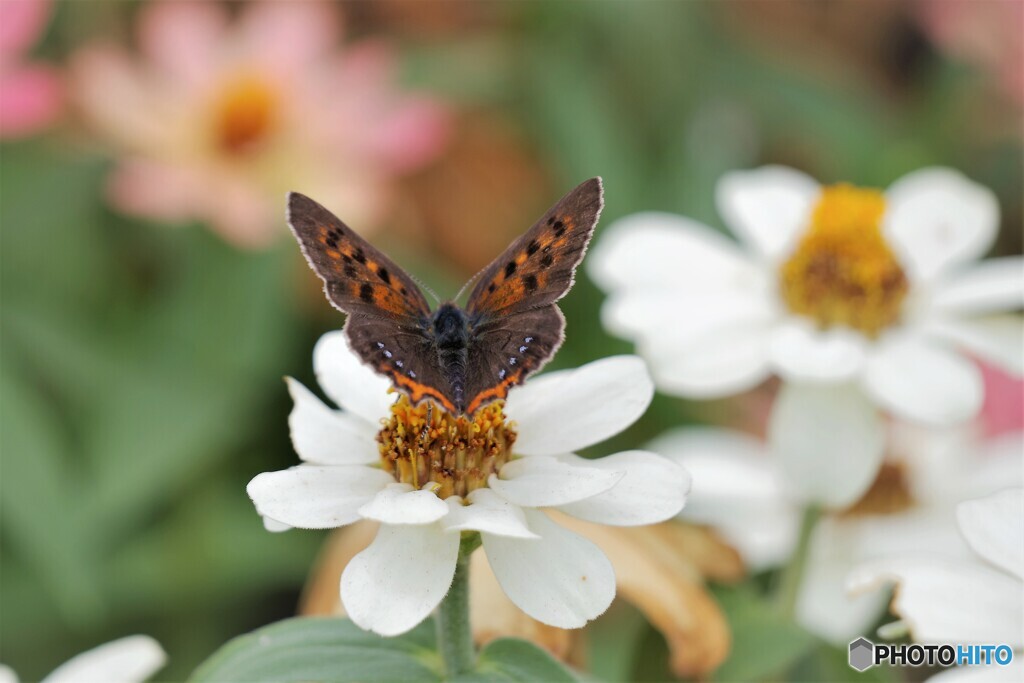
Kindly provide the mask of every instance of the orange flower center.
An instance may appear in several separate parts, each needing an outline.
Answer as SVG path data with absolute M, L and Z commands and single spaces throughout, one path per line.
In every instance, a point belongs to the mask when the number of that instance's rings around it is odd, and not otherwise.
M 213 119 L 213 134 L 216 145 L 226 153 L 234 155 L 246 153 L 264 142 L 276 126 L 279 113 L 279 101 L 277 93 L 265 80 L 252 76 L 243 76 L 226 85 L 218 95 L 214 104 Z
M 872 337 L 899 319 L 902 304 L 908 290 L 908 281 L 902 268 L 882 235 L 880 224 L 885 207 L 884 196 L 878 191 L 842 184 L 825 188 L 813 212 L 810 226 L 792 255 L 780 268 L 780 286 L 782 297 L 791 311 L 813 319 L 822 327 L 845 325 Z
M 852 517 L 884 514 L 897 514 L 913 507 L 915 503 L 905 469 L 898 464 L 890 463 L 883 463 L 875 480 L 867 491 L 855 504 L 840 514 L 841 517 Z
M 465 497 L 470 491 L 487 486 L 488 475 L 497 472 L 511 457 L 516 433 L 504 415 L 502 401 L 494 402 L 477 411 L 470 420 L 465 415 L 454 416 L 428 401 L 413 407 L 403 393 L 394 404 L 377 437 L 383 468 L 394 476 L 397 481 L 410 484 L 417 489 L 430 482 L 437 485 L 435 492 L 442 499 L 455 495 Z

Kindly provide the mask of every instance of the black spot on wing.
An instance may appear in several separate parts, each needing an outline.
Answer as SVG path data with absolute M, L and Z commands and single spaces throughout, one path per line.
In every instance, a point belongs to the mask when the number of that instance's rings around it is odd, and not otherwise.
M 540 244 L 535 240 L 531 240 L 527 248 L 527 255 L 531 256 L 537 252 L 540 248 Z
M 540 261 L 541 268 L 547 268 L 551 266 L 554 262 L 554 257 L 549 253 L 545 253 L 542 257 Z
M 386 268 L 381 267 L 377 272 L 378 277 L 387 284 L 391 283 L 390 275 Z
M 506 265 L 504 271 L 506 279 L 507 278 L 514 274 L 517 268 L 517 264 L 513 261 L 509 261 Z
M 367 303 L 371 303 L 373 300 L 373 295 L 374 289 L 373 285 L 368 283 L 363 283 L 360 288 L 359 296 L 361 300 Z
M 532 274 L 528 274 L 523 277 L 524 284 L 527 292 L 532 293 L 537 290 L 538 286 L 538 282 L 536 276 Z
M 361 264 L 366 264 L 366 258 L 362 248 L 357 248 L 354 253 L 353 256 L 354 259 Z

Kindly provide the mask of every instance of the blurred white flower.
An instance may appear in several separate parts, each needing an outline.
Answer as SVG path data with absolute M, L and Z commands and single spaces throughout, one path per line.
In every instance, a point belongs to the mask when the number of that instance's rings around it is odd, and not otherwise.
M 343 410 L 329 408 L 298 382 L 288 380 L 295 407 L 290 417 L 293 444 L 304 463 L 288 470 L 260 474 L 249 483 L 248 492 L 270 528 L 335 528 L 366 518 L 382 523 L 374 541 L 347 565 L 341 579 L 341 597 L 348 615 L 359 626 L 386 636 L 406 632 L 429 615 L 445 595 L 454 575 L 462 530 L 479 531 L 486 556 L 503 591 L 523 611 L 539 621 L 563 628 L 577 628 L 604 612 L 615 595 L 615 578 L 610 562 L 594 543 L 553 523 L 540 508 L 552 508 L 587 521 L 622 526 L 652 524 L 675 516 L 682 507 L 691 481 L 685 470 L 665 458 L 644 451 L 629 451 L 590 461 L 571 453 L 621 432 L 644 413 L 654 388 L 639 357 L 611 357 L 574 370 L 549 373 L 513 390 L 504 406 L 497 402 L 478 411 L 472 419 L 453 417 L 437 407 L 411 407 L 405 397 L 389 392 L 390 382 L 363 365 L 349 349 L 341 331 L 324 335 L 313 354 L 319 385 Z
M 42 683 L 140 683 L 146 680 L 166 664 L 166 654 L 157 642 L 148 636 L 136 635 L 115 640 L 80 654 L 63 664 L 43 679 Z M 8 667 L 0 665 L 0 683 L 17 683 L 19 677 Z
M 973 557 L 959 561 L 939 559 L 927 554 L 916 555 L 912 553 L 864 565 L 851 574 L 848 585 L 852 592 L 872 590 L 884 583 L 895 583 L 897 587 L 891 608 L 909 629 L 915 640 L 927 643 L 976 643 L 1007 644 L 1015 651 L 1012 663 L 1006 666 L 969 667 L 949 670 L 928 680 L 935 681 L 1024 681 L 1024 539 L 1024 488 L 1011 488 L 980 499 L 963 502 L 956 508 L 956 521 L 963 538 L 975 553 Z
M 752 388 L 774 373 L 785 380 L 770 423 L 772 447 L 801 468 L 805 498 L 838 507 L 854 501 L 872 480 L 881 460 L 884 432 L 878 408 L 910 420 L 938 426 L 966 420 L 978 413 L 983 397 L 981 376 L 962 350 L 1018 375 L 1024 372 L 1024 328 L 1018 315 L 1002 315 L 1024 305 L 1024 257 L 1008 257 L 975 263 L 990 247 L 997 232 L 998 208 L 993 193 L 951 170 L 935 168 L 911 173 L 883 192 L 844 185 L 824 187 L 800 172 L 779 166 L 724 175 L 716 191 L 720 212 L 739 239 L 738 243 L 697 222 L 671 214 L 642 212 L 610 225 L 588 260 L 588 272 L 609 295 L 601 315 L 611 332 L 635 341 L 659 388 L 671 394 L 699 398 L 721 397 Z
M 954 517 L 956 504 L 966 498 L 986 495 L 1007 486 L 1024 485 L 1024 433 L 1007 434 L 985 442 L 977 440 L 972 429 L 929 430 L 895 425 L 888 444 L 890 454 L 866 495 L 851 508 L 820 520 L 812 535 L 804 577 L 796 607 L 796 618 L 808 629 L 840 645 L 865 632 L 883 610 L 885 594 L 872 590 L 852 599 L 845 590 L 846 576 L 860 563 L 902 552 L 919 552 L 950 559 L 966 558 L 970 551 L 955 532 Z M 649 449 L 674 459 L 689 471 L 696 482 L 681 518 L 709 525 L 738 550 L 753 571 L 785 564 L 795 548 L 800 520 L 799 505 L 787 488 L 789 480 L 780 469 L 786 464 L 773 457 L 761 441 L 727 429 L 685 429 L 667 433 L 648 445 Z

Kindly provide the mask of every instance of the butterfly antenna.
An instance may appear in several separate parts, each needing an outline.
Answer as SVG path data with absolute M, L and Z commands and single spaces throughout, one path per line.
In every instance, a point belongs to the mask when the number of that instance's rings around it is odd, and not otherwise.
M 487 269 L 489 267 L 484 267 L 471 277 L 460 289 L 456 295 L 453 300 L 458 301 L 467 288 L 476 282 Z
M 439 296 L 435 293 L 435 291 L 418 278 L 410 274 L 409 276 L 421 289 L 427 293 L 434 299 L 436 303 L 440 304 L 441 300 Z

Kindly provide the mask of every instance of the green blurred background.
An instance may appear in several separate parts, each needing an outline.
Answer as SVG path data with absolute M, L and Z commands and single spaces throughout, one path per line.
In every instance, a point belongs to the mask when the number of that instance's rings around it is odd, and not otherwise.
M 178 229 L 126 217 L 107 205 L 102 188 L 112 162 L 71 115 L 57 129 L 0 145 L 0 225 L 2 229 L 2 499 L 0 527 L 0 659 L 31 681 L 78 652 L 127 633 L 150 633 L 172 656 L 160 679 L 179 680 L 225 639 L 292 614 L 324 533 L 267 534 L 244 491 L 252 475 L 296 463 L 287 434 L 288 397 L 281 377 L 289 374 L 314 387 L 310 355 L 317 336 L 343 322 L 322 298 L 281 217 L 281 240 L 262 252 L 236 249 L 198 223 Z M 381 38 L 398 49 L 403 84 L 444 100 L 454 118 L 448 144 L 435 161 L 403 178 L 375 242 L 445 297 L 565 191 L 588 176 L 603 175 L 608 197 L 603 223 L 644 208 L 676 211 L 722 228 L 714 206 L 714 182 L 724 171 L 767 163 L 791 164 L 821 179 L 884 187 L 904 173 L 932 164 L 951 165 L 998 194 L 1004 222 L 999 253 L 1019 253 L 1021 246 L 1021 93 L 1008 92 L 980 60 L 935 38 L 923 18 L 925 2 L 423 2 L 344 3 L 348 39 Z M 58 65 L 80 45 L 96 38 L 127 41 L 141 3 L 70 2 L 58 5 L 37 57 Z M 568 367 L 629 348 L 599 329 L 597 289 L 583 276 L 562 304 L 568 321 L 568 338 L 554 364 Z M 666 428 L 688 422 L 729 419 L 737 408 L 659 397 L 641 423 L 594 453 L 637 444 Z M 637 678 L 666 678 L 658 635 L 641 625 L 613 633 L 633 633 L 615 667 Z

